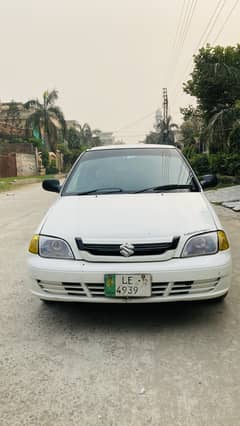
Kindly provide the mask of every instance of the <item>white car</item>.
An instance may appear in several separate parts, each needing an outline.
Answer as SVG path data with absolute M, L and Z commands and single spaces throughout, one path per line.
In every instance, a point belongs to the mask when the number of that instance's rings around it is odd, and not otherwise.
M 62 186 L 57 180 L 47 180 L 42 183 L 45 190 L 58 192 L 59 196 L 44 218 L 30 244 L 28 258 L 28 266 L 31 278 L 31 292 L 44 301 L 58 301 L 116 303 L 139 303 L 201 300 L 206 299 L 223 299 L 228 292 L 231 282 L 231 255 L 227 237 L 217 216 L 207 199 L 196 176 L 179 150 L 171 145 L 134 145 L 108 146 L 89 149 L 80 156 Z

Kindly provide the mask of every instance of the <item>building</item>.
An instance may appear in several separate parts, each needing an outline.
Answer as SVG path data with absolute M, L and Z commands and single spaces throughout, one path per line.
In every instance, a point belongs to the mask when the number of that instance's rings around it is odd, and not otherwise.
M 26 128 L 27 128 L 26 124 L 29 117 L 34 111 L 34 109 L 29 109 L 27 110 L 24 106 L 24 104 L 20 102 L 16 102 L 12 101 L 13 102 L 0 103 L 0 138 L 9 137 L 17 137 L 24 138 L 26 135 Z
M 28 143 L 19 143 L 15 144 L 11 143 L 9 144 L 0 144 L 0 177 L 28 176 L 33 176 L 38 174 L 38 154 L 37 149 Z
M 115 141 L 114 135 L 113 132 L 99 132 L 99 135 L 98 135 L 100 139 L 102 145 L 114 145 Z

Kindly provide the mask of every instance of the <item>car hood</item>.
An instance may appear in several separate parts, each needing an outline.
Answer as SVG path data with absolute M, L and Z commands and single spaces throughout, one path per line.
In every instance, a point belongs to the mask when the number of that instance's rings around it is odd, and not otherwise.
M 142 194 L 123 194 L 88 196 L 65 196 L 59 197 L 46 216 L 40 231 L 42 234 L 56 236 L 69 241 L 79 237 L 85 242 L 123 242 L 171 241 L 174 236 L 188 235 L 216 229 L 216 225 L 211 208 L 203 193 L 182 193 Z

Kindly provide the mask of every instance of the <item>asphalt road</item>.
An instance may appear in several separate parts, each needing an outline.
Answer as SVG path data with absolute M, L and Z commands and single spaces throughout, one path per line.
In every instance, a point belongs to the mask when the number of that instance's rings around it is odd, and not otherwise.
M 240 308 L 240 215 L 222 208 L 217 208 L 231 239 L 234 261 L 233 289 L 224 303 L 219 305 L 202 303 L 176 304 L 165 304 L 150 306 L 112 306 L 81 304 L 58 304 L 46 306 L 28 292 L 25 260 L 28 243 L 38 223 L 56 195 L 41 190 L 38 183 L 15 191 L 13 195 L 0 194 L 0 421 L 0 425 L 48 425 L 100 425 L 143 426 L 147 425 L 230 426 L 240 426 Z

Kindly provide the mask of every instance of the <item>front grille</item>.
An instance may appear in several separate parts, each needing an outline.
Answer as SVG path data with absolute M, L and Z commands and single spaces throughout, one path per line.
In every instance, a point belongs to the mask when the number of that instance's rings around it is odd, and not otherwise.
M 138 244 L 133 244 L 134 248 L 134 256 L 144 256 L 161 255 L 167 251 L 176 249 L 180 238 L 176 236 L 171 242 L 153 243 Z M 100 244 L 84 243 L 81 239 L 77 238 L 76 241 L 78 249 L 82 251 L 85 251 L 92 255 L 97 256 L 120 256 L 120 248 L 121 244 Z
M 152 297 L 163 297 L 199 294 L 210 292 L 214 290 L 220 280 L 218 278 L 211 280 L 188 281 L 166 282 L 152 282 Z M 84 283 L 50 282 L 42 281 L 38 280 L 38 285 L 47 293 L 54 295 L 65 295 L 87 297 L 93 298 L 96 297 L 101 297 L 105 298 L 104 289 L 104 283 Z

